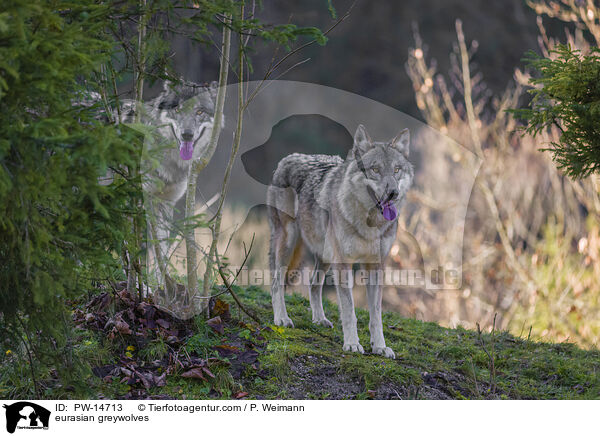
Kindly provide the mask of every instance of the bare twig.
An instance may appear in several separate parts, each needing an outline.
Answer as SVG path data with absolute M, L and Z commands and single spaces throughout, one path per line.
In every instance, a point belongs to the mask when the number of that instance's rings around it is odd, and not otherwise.
M 314 44 L 317 40 L 313 39 L 291 50 L 274 64 L 272 63 L 258 86 L 256 87 L 248 98 L 245 104 L 245 109 L 260 91 L 265 83 L 279 66 L 289 58 L 304 49 Z M 343 16 L 342 16 L 323 33 L 325 36 L 335 29 L 340 24 L 347 19 L 357 2 L 357 0 L 355 0 L 350 6 Z
M 227 290 L 231 295 L 234 300 L 241 310 L 249 316 L 260 325 L 261 321 L 259 317 L 243 305 L 234 291 L 233 292 L 232 286 L 237 279 L 245 264 L 249 256 L 253 246 L 254 242 L 255 235 L 253 234 L 249 249 L 247 251 L 244 243 L 245 256 L 240 268 L 238 270 L 231 283 L 230 283 L 226 276 L 224 267 L 221 262 L 220 257 L 218 252 L 215 247 L 215 261 L 216 261 L 219 274 Z
M 224 272 L 219 260 L 219 266 L 218 271 L 224 284 L 234 300 L 243 312 L 247 314 L 251 318 L 260 325 L 261 321 L 259 317 L 243 305 L 239 298 L 236 294 L 232 289 Z
M 247 261 L 251 251 L 254 244 L 254 235 L 252 235 L 252 239 L 250 242 L 250 247 L 247 251 L 244 243 L 245 256 L 241 266 L 238 270 L 230 284 L 225 273 L 225 269 L 221 262 L 221 258 L 219 257 L 219 253 L 215 251 L 215 257 L 220 276 L 223 283 L 231 295 L 231 296 L 242 311 L 260 325 L 261 321 L 259 317 L 254 313 L 242 304 L 239 298 L 236 294 L 231 287 L 233 286 L 243 268 Z

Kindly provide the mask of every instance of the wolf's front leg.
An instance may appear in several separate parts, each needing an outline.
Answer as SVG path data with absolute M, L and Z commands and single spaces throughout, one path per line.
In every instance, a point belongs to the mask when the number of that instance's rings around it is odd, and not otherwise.
M 271 291 L 272 295 L 272 305 L 274 313 L 274 324 L 278 326 L 290 327 L 294 327 L 293 321 L 288 316 L 285 303 L 285 284 L 286 270 L 282 269 L 277 270 L 273 279 Z
M 383 269 L 381 265 L 362 265 L 369 273 L 367 284 L 367 295 L 370 319 L 369 325 L 371 340 L 372 352 L 390 358 L 395 358 L 395 354 L 391 348 L 386 346 L 383 333 L 382 320 L 382 312 L 381 308 L 382 302 L 382 287 L 379 281 L 383 277 L 377 272 Z
M 352 293 L 353 281 L 353 277 L 351 265 L 342 265 L 334 267 L 334 274 L 336 289 L 344 340 L 343 350 L 355 352 L 364 353 L 364 348 L 360 345 L 357 330 L 357 322 Z

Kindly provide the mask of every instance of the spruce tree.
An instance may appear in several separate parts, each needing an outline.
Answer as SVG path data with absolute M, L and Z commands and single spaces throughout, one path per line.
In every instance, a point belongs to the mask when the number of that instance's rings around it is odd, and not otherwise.
M 98 178 L 106 173 L 108 167 L 135 163 L 135 138 L 129 133 L 95 119 L 96 106 L 78 104 L 94 87 L 93 79 L 112 49 L 111 42 L 101 38 L 109 8 L 92 0 L 62 1 L 28 0 L 4 0 L 0 17 L 0 186 L 0 332 L 4 347 L 20 351 L 29 362 L 32 378 L 39 389 L 39 380 L 45 377 L 44 369 L 54 367 L 66 383 L 74 383 L 79 379 L 69 346 L 69 321 L 67 301 L 83 293 L 92 278 L 111 277 L 119 272 L 118 253 L 128 231 L 127 207 L 134 192 L 129 183 L 98 184 Z M 41 396 L 40 392 L 32 392 L 31 396 Z
M 556 58 L 543 58 L 531 53 L 527 60 L 537 76 L 530 81 L 535 86 L 530 92 L 533 96 L 530 107 L 515 111 L 518 115 L 527 121 L 526 131 L 535 135 L 545 128 L 556 126 L 560 132 L 559 141 L 553 141 L 547 150 L 551 152 L 558 166 L 568 175 L 575 178 L 584 177 L 600 170 L 600 50 L 595 47 L 586 55 L 565 45 L 559 45 L 555 51 Z

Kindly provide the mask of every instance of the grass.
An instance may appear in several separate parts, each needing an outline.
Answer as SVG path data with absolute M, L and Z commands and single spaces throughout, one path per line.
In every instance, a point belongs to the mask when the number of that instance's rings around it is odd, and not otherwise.
M 210 370 L 215 376 L 206 380 L 183 378 L 179 370 L 167 375 L 165 386 L 153 386 L 145 393 L 154 398 L 200 399 L 242 397 L 260 399 L 600 399 L 600 350 L 583 350 L 570 343 L 542 343 L 514 336 L 504 331 L 478 333 L 464 328 L 448 329 L 433 323 L 404 318 L 394 313 L 383 313 L 383 324 L 387 344 L 395 351 L 397 358 L 393 360 L 370 354 L 367 311 L 358 308 L 357 313 L 360 340 L 366 351 L 364 355 L 342 352 L 343 337 L 336 304 L 324 301 L 326 316 L 335 324 L 333 329 L 312 325 L 309 301 L 297 294 L 286 296 L 287 309 L 297 328 L 284 328 L 271 325 L 272 314 L 269 294 L 258 288 L 235 288 L 241 301 L 259 315 L 264 324 L 256 326 L 227 298 L 234 319 L 225 324 L 224 334 L 215 333 L 201 317 L 192 321 L 193 334 L 177 349 L 158 338 L 145 342 L 143 346 L 129 347 L 128 337 L 109 342 L 100 332 L 82 331 L 77 335 L 74 347 L 77 356 L 91 368 L 118 362 L 127 349 L 141 362 L 189 355 L 212 360 Z M 16 398 L 29 391 L 27 367 L 13 356 L 3 362 L 0 377 L 0 392 L 3 397 Z M 123 398 L 133 388 L 117 378 L 110 384 L 90 373 L 86 378 L 89 388 L 88 398 Z M 227 358 L 219 355 L 216 346 L 234 346 L 258 351 L 258 364 L 236 365 L 236 357 Z M 45 392 L 46 398 L 70 398 L 76 395 L 63 388 L 55 388 Z
M 433 323 L 404 318 L 394 313 L 383 313 L 384 333 L 388 344 L 396 353 L 398 359 L 392 360 L 369 354 L 359 355 L 342 352 L 343 339 L 337 306 L 325 301 L 325 313 L 334 325 L 333 330 L 311 324 L 310 302 L 296 294 L 286 297 L 288 312 L 297 328 L 273 327 L 271 332 L 263 333 L 267 340 L 266 351 L 260 355 L 260 362 L 269 375 L 267 379 L 255 379 L 243 387 L 255 397 L 274 398 L 314 397 L 319 398 L 344 397 L 345 391 L 351 398 L 395 398 L 428 398 L 595 399 L 600 398 L 600 352 L 596 350 L 583 350 L 570 343 L 550 343 L 536 342 L 514 336 L 504 331 L 496 331 L 494 335 L 459 328 L 447 329 Z M 259 288 L 238 289 L 241 300 L 259 313 L 263 320 L 270 320 L 272 316 L 269 295 Z M 368 312 L 358 308 L 357 313 L 360 341 L 369 353 Z M 481 343 L 489 350 L 492 344 L 495 374 L 490 374 L 492 364 Z M 338 389 L 329 385 L 327 379 L 334 380 L 340 385 Z

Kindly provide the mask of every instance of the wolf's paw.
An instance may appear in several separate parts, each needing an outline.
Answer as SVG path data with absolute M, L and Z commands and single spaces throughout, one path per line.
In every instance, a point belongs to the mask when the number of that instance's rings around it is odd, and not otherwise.
M 362 354 L 364 354 L 364 350 L 362 346 L 358 343 L 354 344 L 344 344 L 343 349 L 345 351 L 356 352 Z
M 395 354 L 393 350 L 389 347 L 373 347 L 372 351 L 374 355 L 375 354 L 381 355 L 387 358 L 394 359 L 395 359 Z
M 280 319 L 276 318 L 274 320 L 274 324 L 277 326 L 287 327 L 294 328 L 294 324 L 292 320 L 289 317 L 285 316 L 287 317 L 278 318 Z
M 326 318 L 322 318 L 324 319 L 317 320 L 313 320 L 313 324 L 314 324 L 329 328 L 333 328 L 333 324 Z

